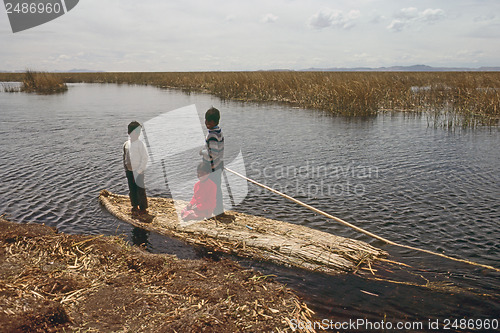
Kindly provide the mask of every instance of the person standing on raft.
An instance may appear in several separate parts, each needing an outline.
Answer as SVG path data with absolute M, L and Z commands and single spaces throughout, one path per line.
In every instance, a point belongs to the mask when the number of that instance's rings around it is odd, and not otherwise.
M 222 191 L 221 184 L 221 178 L 224 167 L 224 137 L 221 129 L 219 125 L 220 117 L 220 113 L 218 109 L 212 107 L 205 112 L 205 124 L 208 130 L 208 133 L 206 139 L 206 144 L 204 149 L 200 151 L 200 154 L 203 158 L 203 162 L 209 163 L 211 170 L 209 177 L 215 184 L 217 188 L 216 197 L 216 206 L 213 214 L 216 216 L 222 215 L 224 212 Z
M 129 195 L 132 208 L 131 210 L 132 214 L 137 214 L 142 215 L 147 214 L 148 203 L 145 188 L 144 177 L 144 173 L 146 169 L 148 160 L 148 153 L 145 145 L 139 138 L 142 126 L 137 121 L 133 121 L 128 126 L 128 130 L 129 140 L 126 141 L 123 146 L 123 159 L 129 190 Z

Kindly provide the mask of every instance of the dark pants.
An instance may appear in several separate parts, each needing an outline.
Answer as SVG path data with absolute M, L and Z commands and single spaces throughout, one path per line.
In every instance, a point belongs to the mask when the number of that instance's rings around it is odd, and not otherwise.
M 223 199 L 221 183 L 221 178 L 223 169 L 221 168 L 210 173 L 209 177 L 215 184 L 217 189 L 216 196 L 216 207 L 214 210 L 214 215 L 218 215 L 223 213 L 224 211 L 223 203 Z
M 128 181 L 129 191 L 129 195 L 132 207 L 136 207 L 139 206 L 139 209 L 144 210 L 148 208 L 147 198 L 145 188 L 138 185 L 139 184 L 144 185 L 144 174 L 137 174 L 137 177 L 134 177 L 134 173 L 132 171 L 126 170 L 126 176 Z

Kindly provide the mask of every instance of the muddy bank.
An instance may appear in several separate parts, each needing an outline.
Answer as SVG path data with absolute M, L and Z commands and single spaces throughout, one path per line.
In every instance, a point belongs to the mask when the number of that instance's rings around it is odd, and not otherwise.
M 0 332 L 53 332 L 66 330 L 144 332 L 233 332 L 238 331 L 259 332 L 292 332 L 291 322 L 310 320 L 313 313 L 288 288 L 252 270 L 246 270 L 229 260 L 213 261 L 207 260 L 180 260 L 170 255 L 151 254 L 127 244 L 119 237 L 72 235 L 59 233 L 53 228 L 36 224 L 16 224 L 0 218 Z

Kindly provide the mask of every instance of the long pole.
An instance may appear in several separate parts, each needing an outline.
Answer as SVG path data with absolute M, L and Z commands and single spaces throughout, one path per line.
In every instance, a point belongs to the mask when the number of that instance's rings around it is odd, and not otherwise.
M 339 218 L 325 212 L 288 195 L 274 189 L 270 187 L 260 183 L 241 174 L 226 167 L 225 170 L 234 174 L 239 177 L 244 179 L 249 182 L 268 190 L 298 204 L 326 217 L 334 220 L 357 231 L 367 235 L 371 237 L 382 241 L 388 244 L 396 246 L 426 253 L 442 257 L 448 259 L 473 265 L 493 270 L 500 272 L 500 269 L 491 266 L 473 262 L 465 259 L 458 258 L 452 257 L 439 253 L 434 252 L 427 250 L 418 248 L 411 246 L 400 244 L 377 235 L 354 225 Z

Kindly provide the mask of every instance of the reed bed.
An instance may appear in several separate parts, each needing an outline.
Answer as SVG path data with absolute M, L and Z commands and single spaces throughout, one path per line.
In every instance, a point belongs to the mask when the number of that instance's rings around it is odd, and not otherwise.
M 376 115 L 381 112 L 392 111 L 414 111 L 427 113 L 432 125 L 447 127 L 474 127 L 480 125 L 498 125 L 500 117 L 500 72 L 285 72 L 258 72 L 134 72 L 112 73 L 52 73 L 65 82 L 109 83 L 152 85 L 159 87 L 180 89 L 187 92 L 198 91 L 210 93 L 224 99 L 259 102 L 278 102 L 287 103 L 295 107 L 324 110 L 338 115 L 360 117 Z M 0 80 L 14 80 L 15 74 L 0 74 Z
M 66 84 L 61 76 L 55 73 L 41 72 L 28 70 L 23 73 L 0 73 L 0 81 L 9 82 L 19 82 L 23 83 L 18 87 L 3 83 L 2 85 L 4 92 L 26 92 L 42 94 L 51 94 L 64 92 L 68 89 Z
M 60 93 L 68 90 L 67 86 L 62 79 L 58 76 L 54 74 L 45 72 L 38 72 L 29 70 L 25 72 L 24 76 L 20 90 L 24 92 L 32 92 L 42 94 L 47 94 Z

